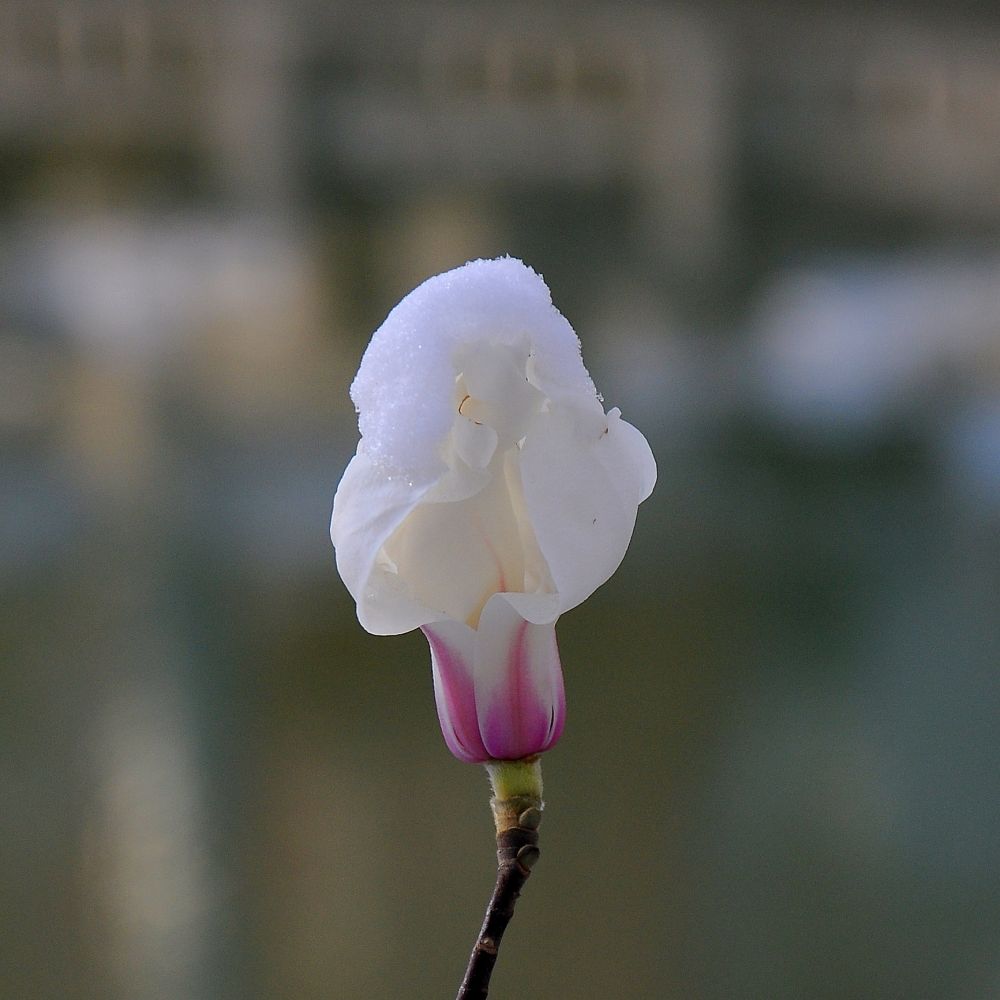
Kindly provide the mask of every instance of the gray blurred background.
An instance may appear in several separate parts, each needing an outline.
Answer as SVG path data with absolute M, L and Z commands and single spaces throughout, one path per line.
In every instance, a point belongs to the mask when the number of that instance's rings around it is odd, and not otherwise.
M 969 6 L 589 5 L 23 2 L 0 6 L 0 976 L 0 995 L 17 1000 L 194 1000 L 452 997 L 494 879 L 485 776 L 447 754 L 436 725 L 426 647 L 420 635 L 375 639 L 362 632 L 336 572 L 326 531 L 333 490 L 357 440 L 348 387 L 369 335 L 401 295 L 427 276 L 476 257 L 512 252 L 544 274 L 606 399 L 647 434 L 659 462 L 659 487 L 641 510 L 631 552 L 614 580 L 559 624 L 570 711 L 564 739 L 547 757 L 543 858 L 518 910 L 494 981 L 496 998 L 1000 998 L 1000 242 L 1000 21 Z

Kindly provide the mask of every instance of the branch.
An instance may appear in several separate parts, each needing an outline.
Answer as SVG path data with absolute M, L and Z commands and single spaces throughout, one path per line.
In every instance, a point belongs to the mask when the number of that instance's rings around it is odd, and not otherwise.
M 496 882 L 477 941 L 472 951 L 466 973 L 456 1000 L 483 1000 L 488 994 L 490 979 L 497 960 L 502 937 L 513 915 L 515 905 L 520 893 L 540 855 L 538 845 L 538 829 L 542 816 L 540 805 L 535 799 L 507 799 L 503 803 L 505 813 L 517 815 L 516 824 L 496 833 L 498 868 Z

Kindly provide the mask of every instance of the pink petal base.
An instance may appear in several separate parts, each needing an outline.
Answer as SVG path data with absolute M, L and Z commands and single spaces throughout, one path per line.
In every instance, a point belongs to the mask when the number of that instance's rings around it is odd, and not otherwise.
M 448 748 L 459 759 L 473 764 L 491 759 L 480 737 L 476 709 L 471 656 L 474 646 L 474 635 L 465 635 L 459 630 L 463 628 L 455 623 L 442 622 L 421 627 L 430 645 L 435 698 L 441 730 Z M 473 648 L 462 649 L 465 645 Z
M 453 754 L 463 761 L 516 760 L 551 748 L 561 736 L 565 718 L 565 693 L 553 622 L 539 626 L 522 619 L 500 595 L 495 595 L 484 610 L 478 633 L 457 622 L 438 622 L 423 626 L 431 651 L 435 695 L 439 719 L 446 744 Z
M 549 749 L 561 735 L 565 714 L 565 703 L 561 669 L 553 626 L 540 626 L 522 621 L 509 633 L 505 656 L 502 662 L 502 681 L 491 688 L 492 697 L 484 696 L 485 692 L 476 691 L 480 731 L 485 748 L 494 759 L 517 759 Z

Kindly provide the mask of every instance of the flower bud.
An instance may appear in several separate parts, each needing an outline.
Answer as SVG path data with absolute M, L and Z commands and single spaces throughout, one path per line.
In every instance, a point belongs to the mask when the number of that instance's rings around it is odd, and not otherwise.
M 579 340 L 555 307 L 541 278 L 518 260 L 479 260 L 426 281 L 399 303 L 373 337 L 351 389 L 363 437 L 336 493 L 331 529 L 339 571 L 356 601 L 360 624 L 375 634 L 397 634 L 421 627 L 429 642 L 439 718 L 448 748 L 463 761 L 515 760 L 551 748 L 561 734 L 565 713 L 563 682 L 554 629 L 558 616 L 583 601 L 612 574 L 622 560 L 633 531 L 638 504 L 649 495 L 656 478 L 655 462 L 644 437 L 614 410 L 606 413 L 581 359 Z

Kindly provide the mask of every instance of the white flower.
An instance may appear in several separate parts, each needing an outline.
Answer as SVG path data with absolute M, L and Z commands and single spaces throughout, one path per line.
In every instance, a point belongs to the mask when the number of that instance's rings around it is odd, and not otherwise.
M 632 534 L 638 504 L 651 493 L 656 465 L 644 437 L 613 409 L 607 415 L 581 359 L 579 342 L 568 322 L 553 306 L 543 279 L 521 262 L 510 257 L 472 262 L 424 282 L 396 306 L 371 340 L 351 389 L 363 437 L 336 493 L 331 530 L 341 576 L 356 601 L 360 624 L 374 634 L 399 634 L 421 626 L 430 641 L 439 716 L 448 746 L 462 760 L 516 759 L 550 747 L 560 735 L 563 712 L 562 675 L 553 630 L 558 616 L 586 599 L 620 564 Z

